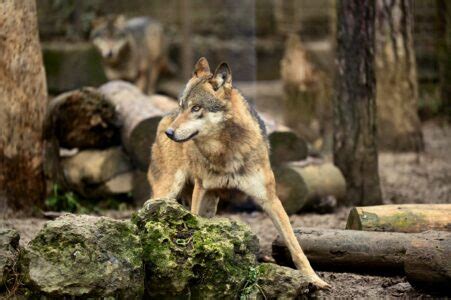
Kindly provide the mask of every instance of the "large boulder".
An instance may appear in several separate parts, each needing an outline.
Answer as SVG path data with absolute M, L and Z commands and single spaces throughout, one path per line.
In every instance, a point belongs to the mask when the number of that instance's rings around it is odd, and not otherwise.
M 272 264 L 258 264 L 256 260 L 256 254 L 259 248 L 257 237 L 250 230 L 248 226 L 240 222 L 229 219 L 219 218 L 208 219 L 196 216 L 191 213 L 172 199 L 151 199 L 145 203 L 143 207 L 133 218 L 133 222 L 138 226 L 143 247 L 143 257 L 146 273 L 145 285 L 147 296 L 151 298 L 172 298 L 189 295 L 192 299 L 215 299 L 249 297 L 264 299 L 281 297 L 292 298 L 307 294 L 312 291 L 312 285 L 299 271 L 292 269 Z
M 52 297 L 110 297 L 130 299 L 141 297 L 143 292 L 144 272 L 142 261 L 142 250 L 139 237 L 136 230 L 136 226 L 128 221 L 122 221 L 104 217 L 67 214 L 53 221 L 47 223 L 44 227 L 25 249 L 21 262 L 24 282 L 31 292 L 38 295 L 46 295 Z
M 13 284 L 15 280 L 15 274 L 16 270 L 15 268 L 18 257 L 19 251 L 19 241 L 20 237 L 17 231 L 13 229 L 4 228 L 0 228 L 0 290 L 9 285 Z
M 239 296 L 249 274 L 256 265 L 256 255 L 259 246 L 257 237 L 252 233 L 247 225 L 233 220 L 220 218 L 207 219 L 195 216 L 172 199 L 153 199 L 146 202 L 141 210 L 135 215 L 133 220 L 138 226 L 140 232 L 143 248 L 143 256 L 146 272 L 146 279 L 145 283 L 148 296 L 153 297 L 174 297 L 180 295 L 190 295 L 194 299 L 213 298 L 234 298 Z

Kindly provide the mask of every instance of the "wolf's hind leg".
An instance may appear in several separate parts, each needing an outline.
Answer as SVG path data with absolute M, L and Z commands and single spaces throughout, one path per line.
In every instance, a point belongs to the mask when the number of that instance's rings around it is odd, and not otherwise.
M 282 237 L 291 254 L 292 259 L 298 270 L 302 271 L 305 275 L 309 277 L 318 288 L 329 288 L 328 284 L 318 277 L 312 268 L 299 243 L 293 231 L 289 218 L 276 194 L 274 177 L 271 170 L 263 181 L 262 178 L 266 176 L 257 176 L 248 180 L 246 185 L 243 187 L 243 191 L 256 200 L 260 204 L 264 211 L 268 214 L 279 233 Z
M 211 191 L 207 191 L 204 196 L 199 206 L 199 215 L 206 218 L 211 218 L 215 216 L 217 211 L 217 207 L 219 202 L 219 197 L 215 192 Z

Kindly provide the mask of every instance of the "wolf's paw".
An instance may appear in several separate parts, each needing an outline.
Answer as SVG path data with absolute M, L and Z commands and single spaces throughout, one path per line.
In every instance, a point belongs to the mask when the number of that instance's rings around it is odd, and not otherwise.
M 309 278 L 310 283 L 318 290 L 329 290 L 331 289 L 331 285 L 330 285 L 321 279 L 318 275 L 314 274 L 308 276 Z

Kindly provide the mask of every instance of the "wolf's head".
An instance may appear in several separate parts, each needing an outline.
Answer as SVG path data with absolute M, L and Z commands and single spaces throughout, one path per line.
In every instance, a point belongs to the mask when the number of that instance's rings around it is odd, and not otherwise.
M 212 75 L 208 62 L 205 58 L 201 58 L 196 64 L 194 69 L 192 78 L 189 80 L 179 100 L 179 110 L 175 119 L 166 131 L 168 137 L 177 142 L 182 142 L 187 141 L 193 138 L 199 138 L 212 137 L 218 134 L 224 128 L 226 120 L 231 117 L 231 103 L 230 99 L 232 90 L 232 77 L 230 67 L 225 63 L 221 63 Z
M 114 63 L 119 61 L 120 57 L 130 48 L 130 39 L 129 35 L 125 29 L 126 25 L 126 21 L 124 16 L 120 15 L 118 16 L 109 16 L 100 18 L 94 21 L 92 25 L 93 28 L 91 32 L 91 40 L 102 56 L 105 61 Z

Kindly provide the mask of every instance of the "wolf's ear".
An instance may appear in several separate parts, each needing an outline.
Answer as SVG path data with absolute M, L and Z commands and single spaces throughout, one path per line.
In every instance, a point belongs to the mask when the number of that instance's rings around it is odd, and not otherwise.
M 117 28 L 121 28 L 125 27 L 126 23 L 126 19 L 124 15 L 121 14 L 121 15 L 116 16 L 114 20 L 114 24 Z
M 210 82 L 215 90 L 218 90 L 220 87 L 224 86 L 226 87 L 230 87 L 232 82 L 232 75 L 231 70 L 228 64 L 224 62 L 222 62 L 216 69 L 214 74 Z
M 193 76 L 200 77 L 211 74 L 210 73 L 210 69 L 209 64 L 206 58 L 205 57 L 201 57 L 197 62 L 195 65 L 193 73 Z

